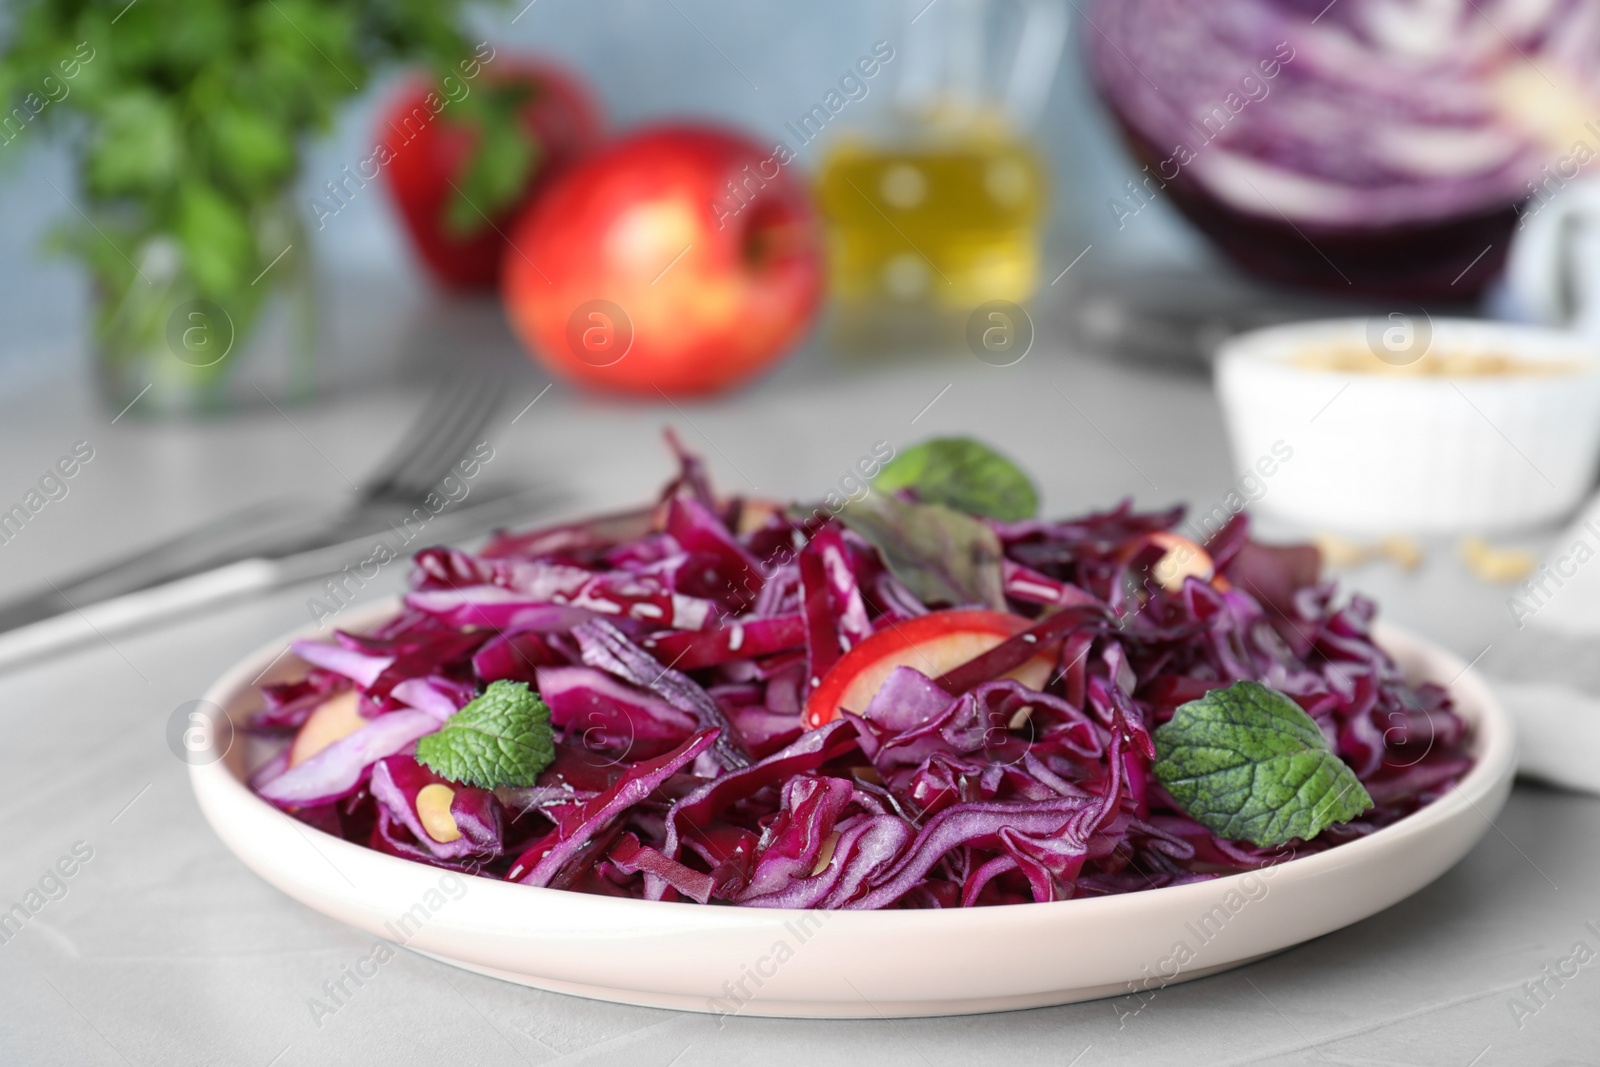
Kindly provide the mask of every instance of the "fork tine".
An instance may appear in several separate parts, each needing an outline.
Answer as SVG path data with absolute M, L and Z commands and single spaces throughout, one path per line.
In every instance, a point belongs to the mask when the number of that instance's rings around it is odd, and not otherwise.
M 443 404 L 433 425 L 431 436 L 425 447 L 417 449 L 395 473 L 392 480 L 399 489 L 407 492 L 433 480 L 427 476 L 441 465 L 455 460 L 453 453 L 462 425 L 476 419 L 481 400 L 482 383 L 470 379 Z
M 400 486 L 400 475 L 420 459 L 430 456 L 437 448 L 442 436 L 473 403 L 478 384 L 470 379 L 455 378 L 443 384 L 425 401 L 421 410 L 395 445 L 362 481 L 359 502 L 365 503 L 396 493 Z
M 473 445 L 485 426 L 499 409 L 505 395 L 504 382 L 494 379 L 479 380 L 475 394 L 470 397 L 462 414 L 453 424 L 434 451 L 431 463 L 418 462 L 403 480 L 404 484 L 420 492 L 430 489 L 455 466 Z
M 408 463 L 395 473 L 392 479 L 392 490 L 407 499 L 416 499 L 432 489 L 466 452 L 476 436 L 493 415 L 503 395 L 501 384 L 491 379 L 475 379 L 460 395 L 457 404 L 447 413 L 442 414 L 428 448 L 415 452 Z

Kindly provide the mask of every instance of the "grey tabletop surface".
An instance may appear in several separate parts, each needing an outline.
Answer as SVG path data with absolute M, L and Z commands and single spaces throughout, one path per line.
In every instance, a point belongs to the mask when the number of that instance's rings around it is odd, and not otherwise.
M 1571 964 L 1578 944 L 1600 951 L 1600 799 L 1521 784 L 1465 861 L 1413 897 L 1366 921 L 1233 972 L 1167 988 L 1133 1017 L 1106 1001 L 985 1016 L 859 1021 L 728 1019 L 596 1002 L 514 986 L 403 952 L 332 1017 L 316 1018 L 309 1005 L 323 982 L 370 948 L 370 937 L 296 903 L 248 871 L 208 829 L 165 737 L 169 717 L 242 654 L 309 619 L 304 586 L 110 638 L 0 676 L 0 910 L 39 890 L 46 900 L 26 926 L 0 944 L 0 1064 L 392 1065 L 435 1062 L 628 1065 L 867 1062 L 889 1064 L 1407 1064 L 1446 1067 L 1600 1064 L 1600 966 Z M 550 516 L 635 502 L 654 491 L 671 469 L 659 430 L 676 425 L 730 490 L 812 498 L 828 491 L 879 440 L 900 446 L 932 433 L 983 435 L 1036 471 L 1050 512 L 1092 509 L 1132 494 L 1141 505 L 1221 501 L 1235 482 L 1219 411 L 1204 376 L 1158 373 L 1070 351 L 1046 316 L 1028 359 L 1001 369 L 963 355 L 894 362 L 842 361 L 814 345 L 750 392 L 697 403 L 597 401 L 517 364 L 504 410 L 485 434 L 496 450 L 484 483 L 556 482 L 565 492 Z M 0 551 L 0 595 L 16 593 L 260 498 L 340 495 L 399 436 L 426 393 L 400 385 L 380 386 L 310 406 L 250 411 L 225 422 L 174 424 L 111 417 L 76 374 L 61 372 L 0 398 L 0 503 L 8 506 L 79 440 L 95 451 L 70 488 Z M 1507 631 L 1506 591 L 1470 579 L 1450 543 L 1437 542 L 1412 574 L 1379 565 L 1346 576 L 1382 601 L 1384 615 L 1472 659 Z M 421 301 L 374 322 L 385 338 L 426 336 L 446 313 Z M 362 597 L 392 593 L 404 576 L 391 567 Z M 73 877 L 49 877 L 64 857 Z

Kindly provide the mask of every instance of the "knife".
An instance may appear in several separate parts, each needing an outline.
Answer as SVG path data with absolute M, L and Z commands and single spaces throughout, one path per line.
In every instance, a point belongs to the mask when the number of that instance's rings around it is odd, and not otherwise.
M 341 531 L 331 545 L 325 532 L 307 543 L 219 563 L 214 561 L 161 571 L 159 576 L 117 595 L 81 602 L 70 593 L 89 584 L 82 579 L 62 589 L 58 586 L 7 609 L 0 622 L 12 624 L 0 634 L 0 671 L 97 639 L 109 641 L 111 635 L 136 626 L 167 620 L 233 600 L 336 574 L 353 563 L 368 558 L 388 529 L 364 524 L 359 532 Z M 556 505 L 564 496 L 551 486 L 541 485 L 498 494 L 467 507 L 442 511 L 424 528 L 430 544 L 469 537 L 505 520 L 527 517 Z

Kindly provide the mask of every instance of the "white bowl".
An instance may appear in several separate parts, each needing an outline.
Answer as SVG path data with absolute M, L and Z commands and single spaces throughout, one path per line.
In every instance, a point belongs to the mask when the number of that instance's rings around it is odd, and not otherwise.
M 370 933 L 460 967 L 534 987 L 618 1002 L 708 1012 L 831 1018 L 960 1014 L 1035 1007 L 1125 994 L 1131 1012 L 1143 1001 L 1131 995 L 1235 967 L 1361 920 L 1413 894 L 1455 864 L 1485 832 L 1507 797 L 1514 769 L 1512 728 L 1480 679 L 1451 654 L 1387 628 L 1379 639 L 1413 678 L 1448 683 L 1460 713 L 1473 724 L 1475 765 L 1454 791 L 1414 814 L 1365 838 L 1261 872 L 1111 897 L 976 909 L 833 912 L 745 908 L 619 899 L 462 876 L 389 856 L 317 831 L 282 813 L 249 791 L 244 745 L 235 745 L 223 760 L 191 767 L 192 784 L 204 814 L 226 845 L 262 877 L 306 905 Z M 280 639 L 230 669 L 206 695 L 239 725 L 261 703 L 253 679 L 282 680 L 305 670 Z M 350 630 L 373 626 L 395 610 L 389 603 L 350 620 Z
M 1216 379 L 1238 469 L 1251 472 L 1240 480 L 1240 497 L 1275 515 L 1318 528 L 1369 534 L 1509 529 L 1552 521 L 1570 512 L 1594 483 L 1600 452 L 1600 359 L 1593 343 L 1573 334 L 1533 327 L 1463 319 L 1428 320 L 1421 317 L 1326 320 L 1262 329 L 1231 338 L 1219 348 Z M 1295 362 L 1304 352 L 1332 346 L 1381 349 L 1386 339 L 1401 349 L 1384 352 L 1393 361 L 1408 359 L 1405 337 L 1426 338 L 1431 326 L 1431 351 L 1496 352 L 1529 362 L 1554 361 L 1573 364 L 1571 372 L 1467 377 L 1429 377 L 1314 369 Z

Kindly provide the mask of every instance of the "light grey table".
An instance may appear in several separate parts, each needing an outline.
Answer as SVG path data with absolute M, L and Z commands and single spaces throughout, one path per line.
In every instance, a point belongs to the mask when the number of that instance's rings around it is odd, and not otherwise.
M 0 909 L 24 898 L 64 856 L 93 852 L 22 930 L 0 946 L 0 1064 L 299 1065 L 670 1063 L 1129 1064 L 1600 1064 L 1600 965 L 1590 964 L 1531 1002 L 1523 983 L 1543 978 L 1600 928 L 1600 800 L 1523 785 L 1468 859 L 1420 894 L 1374 918 L 1245 969 L 1164 990 L 1136 1016 L 1123 1019 L 1109 1001 L 983 1017 L 839 1022 L 729 1019 L 603 1004 L 501 984 L 402 951 L 339 1012 L 318 1022 L 308 1006 L 323 982 L 369 950 L 371 938 L 294 903 L 250 873 L 208 830 L 164 738 L 169 717 L 239 655 L 307 619 L 304 587 L 84 647 L 67 656 L 0 676 Z M 1014 368 L 991 368 L 965 356 L 885 364 L 834 364 L 814 346 L 758 387 L 731 399 L 680 405 L 602 402 L 557 385 L 526 410 L 547 380 L 522 366 L 506 409 L 487 434 L 497 451 L 484 483 L 555 477 L 570 490 L 569 511 L 622 505 L 652 494 L 671 468 L 658 431 L 676 425 L 730 490 L 818 497 L 881 439 L 901 446 L 933 432 L 975 432 L 1020 458 L 1039 476 L 1052 513 L 1109 505 L 1130 492 L 1142 505 L 1221 500 L 1232 480 L 1219 415 L 1204 378 L 1170 377 L 1067 353 L 1047 320 L 1034 352 Z M 72 374 L 57 374 L 0 403 L 0 504 L 7 506 L 79 439 L 96 449 L 66 498 L 52 503 L 0 553 L 0 593 L 16 592 L 259 498 L 292 493 L 338 495 L 394 440 L 422 399 L 417 393 L 385 388 L 333 403 L 192 426 L 142 424 L 132 414 L 113 424 Z M 1386 615 L 1472 658 L 1508 629 L 1504 592 L 1472 582 L 1443 543 L 1415 575 L 1375 567 L 1350 578 L 1382 598 Z M 382 324 L 389 335 L 451 331 L 455 315 L 423 304 Z M 364 595 L 389 593 L 403 577 L 394 567 Z M 479 334 L 509 349 L 490 318 Z

